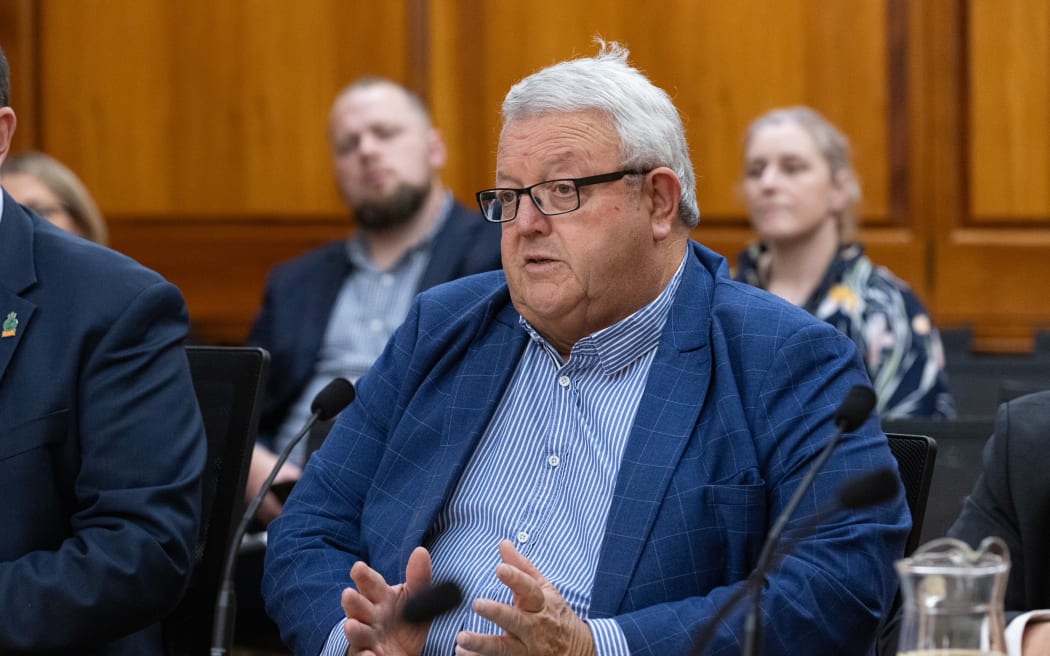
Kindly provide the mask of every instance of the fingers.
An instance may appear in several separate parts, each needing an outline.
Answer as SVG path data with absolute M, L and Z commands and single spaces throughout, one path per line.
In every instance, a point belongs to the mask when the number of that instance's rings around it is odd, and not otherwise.
M 527 558 L 518 551 L 510 540 L 502 540 L 498 546 L 499 555 L 504 562 L 521 570 L 534 578 L 542 580 L 544 577 Z
M 356 561 L 351 569 L 350 576 L 360 593 L 374 603 L 378 604 L 388 599 L 393 592 L 381 574 L 362 561 Z
M 432 564 L 430 555 L 427 549 L 421 546 L 415 548 L 411 554 L 407 563 L 406 569 L 405 592 L 410 595 L 425 589 L 431 585 L 432 579 Z
M 526 612 L 541 612 L 545 605 L 543 589 L 546 580 L 529 560 L 517 551 L 509 540 L 503 540 L 499 545 L 499 553 L 504 562 L 496 566 L 496 577 L 509 588 L 514 595 L 513 602 L 515 606 Z
M 347 619 L 344 623 L 343 629 L 352 651 L 368 649 L 373 649 L 379 644 L 379 633 L 373 625 L 373 621 L 377 614 L 374 604 L 353 588 L 345 588 L 341 596 L 341 604 Z

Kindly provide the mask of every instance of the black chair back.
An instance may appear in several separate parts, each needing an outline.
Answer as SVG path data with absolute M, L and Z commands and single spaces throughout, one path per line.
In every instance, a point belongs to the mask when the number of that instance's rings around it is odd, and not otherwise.
M 905 489 L 907 502 L 912 518 L 913 525 L 906 544 L 905 555 L 911 554 L 920 544 L 922 528 L 933 475 L 937 452 L 937 442 L 932 438 L 922 435 L 899 434 L 887 433 L 890 449 L 898 463 L 898 470 Z
M 202 482 L 202 519 L 200 536 L 189 584 L 177 608 L 163 623 L 166 652 L 169 656 L 207 654 L 211 643 L 213 617 L 226 549 L 244 510 L 244 493 L 249 465 L 258 425 L 261 400 L 269 367 L 269 354 L 264 349 L 248 347 L 187 346 L 186 351 L 208 443 L 208 459 Z

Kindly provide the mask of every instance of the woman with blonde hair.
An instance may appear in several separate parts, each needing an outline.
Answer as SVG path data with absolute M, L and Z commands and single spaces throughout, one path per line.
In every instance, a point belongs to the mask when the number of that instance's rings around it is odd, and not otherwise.
M 805 106 L 772 110 L 756 119 L 747 131 L 741 192 L 759 240 L 739 255 L 736 278 L 774 293 L 830 323 L 853 339 L 864 358 L 877 396 L 879 417 L 953 417 L 956 413 L 945 375 L 943 349 L 938 332 L 914 291 L 884 267 L 874 266 L 855 237 L 861 186 L 852 165 L 848 139 L 819 113 Z
M 61 228 L 97 243 L 106 244 L 108 235 L 104 218 L 83 183 L 70 169 L 55 159 L 43 153 L 34 151 L 12 156 L 4 163 L 0 176 L 0 183 L 15 200 Z

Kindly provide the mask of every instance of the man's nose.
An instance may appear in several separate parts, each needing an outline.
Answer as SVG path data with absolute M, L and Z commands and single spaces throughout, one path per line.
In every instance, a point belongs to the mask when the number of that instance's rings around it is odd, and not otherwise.
M 535 200 L 529 193 L 519 194 L 517 208 L 514 222 L 520 224 L 521 229 L 526 230 L 541 231 L 548 227 L 550 222 L 550 217 L 544 214 L 539 210 Z

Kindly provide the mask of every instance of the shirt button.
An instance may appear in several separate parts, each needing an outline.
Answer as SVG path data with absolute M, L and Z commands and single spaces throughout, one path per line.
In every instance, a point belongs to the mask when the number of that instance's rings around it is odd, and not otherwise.
M 556 467 L 559 465 L 560 461 L 559 457 L 556 455 L 550 455 L 547 459 L 548 464 L 552 467 Z
M 570 381 L 569 376 L 563 375 L 558 379 L 558 383 L 561 387 L 566 388 L 570 386 Z
M 393 285 L 394 279 L 392 275 L 388 274 L 383 274 L 380 279 L 381 285 L 384 287 L 390 287 Z
M 517 533 L 516 538 L 519 544 L 523 544 L 527 542 L 529 538 L 529 534 L 525 531 L 521 531 Z
M 370 328 L 373 332 L 379 332 L 383 330 L 384 324 L 381 319 L 372 319 L 369 324 Z

